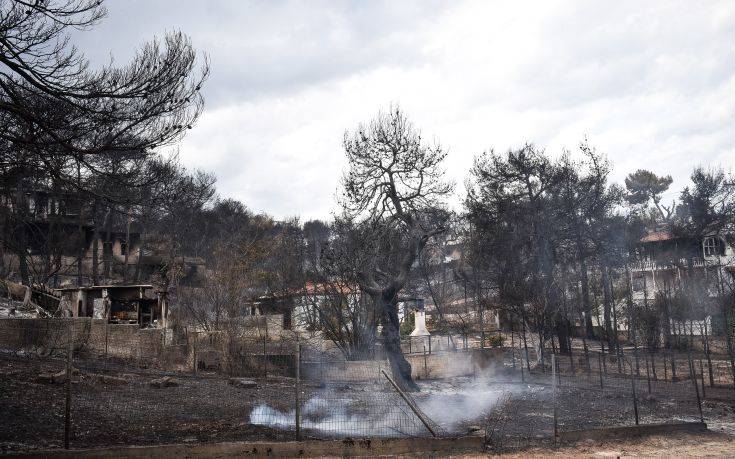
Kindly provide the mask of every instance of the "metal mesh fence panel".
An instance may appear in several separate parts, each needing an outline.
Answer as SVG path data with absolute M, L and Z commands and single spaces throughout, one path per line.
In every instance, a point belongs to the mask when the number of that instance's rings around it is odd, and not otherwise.
M 250 440 L 276 440 L 382 437 L 418 437 L 484 434 L 489 448 L 501 449 L 553 443 L 555 432 L 630 425 L 704 420 L 734 396 L 726 359 L 712 353 L 653 351 L 625 347 L 612 353 L 575 348 L 571 356 L 544 349 L 543 360 L 535 348 L 524 346 L 518 335 L 506 334 L 492 341 L 503 346 L 483 346 L 481 335 L 462 335 L 414 340 L 405 354 L 421 392 L 408 393 L 393 386 L 391 368 L 378 345 L 371 360 L 349 360 L 336 345 L 317 337 L 276 329 L 266 320 L 249 327 L 234 326 L 216 331 L 144 329 L 128 325 L 114 325 L 91 319 L 14 319 L 5 321 L 0 329 L 0 411 L 0 444 L 5 451 L 63 447 L 66 439 L 72 447 Z M 72 375 L 67 386 L 66 370 Z

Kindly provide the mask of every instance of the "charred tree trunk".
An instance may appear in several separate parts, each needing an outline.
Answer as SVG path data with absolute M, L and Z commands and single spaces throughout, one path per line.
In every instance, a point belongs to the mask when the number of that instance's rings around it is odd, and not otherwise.
M 397 292 L 387 289 L 378 295 L 374 295 L 373 299 L 380 312 L 382 330 L 383 346 L 391 366 L 392 373 L 397 380 L 396 382 L 402 389 L 410 391 L 418 391 L 419 387 L 413 380 L 411 374 L 411 365 L 405 358 L 402 353 L 401 346 L 397 299 Z
M 99 285 L 99 247 L 98 243 L 100 236 L 100 232 L 98 223 L 96 219 L 98 204 L 96 199 L 93 205 L 93 215 L 95 220 L 94 225 L 94 229 L 92 245 L 92 279 L 94 285 Z M 106 215 L 105 220 L 106 222 L 107 217 Z
M 125 249 L 123 267 L 123 279 L 127 284 L 128 278 L 128 267 L 130 247 L 130 232 L 131 218 L 130 207 L 128 206 L 126 213 L 126 230 Z
M 556 326 L 556 332 L 559 344 L 559 352 L 563 354 L 571 353 L 571 338 L 569 322 L 567 318 L 560 314 L 555 318 Z
M 671 325 L 671 319 L 670 306 L 671 292 L 669 288 L 665 288 L 664 291 L 662 301 L 661 300 L 662 310 L 663 324 L 664 344 L 666 348 L 671 349 L 673 345 Z M 644 288 L 646 288 L 646 285 L 644 281 Z
M 108 279 L 112 278 L 112 268 L 113 246 L 111 232 L 112 234 L 112 209 L 109 207 L 105 220 L 105 238 L 103 244 L 103 263 L 104 277 Z
M 18 240 L 19 272 L 20 270 L 21 281 L 23 285 L 30 286 L 31 284 L 29 267 L 27 257 L 28 250 L 26 225 L 21 222 L 18 238 Z
M 526 332 L 527 328 L 526 323 L 526 319 L 525 310 L 521 308 L 522 322 L 522 332 L 524 352 L 524 356 L 526 360 L 526 364 L 529 374 L 531 370 L 528 350 L 528 346 Z
M 723 300 L 722 305 L 722 314 L 724 321 L 724 328 L 725 338 L 728 355 L 730 362 L 731 370 L 733 377 L 733 383 L 735 386 L 735 348 L 732 341 L 732 326 L 730 325 L 728 313 L 727 308 L 727 302 Z M 732 294 L 733 301 L 735 301 L 735 294 Z
M 22 284 L 30 286 L 31 281 L 30 276 L 30 272 L 27 258 L 28 254 L 28 231 L 27 224 L 29 216 L 29 206 L 22 177 L 20 174 L 17 179 L 15 196 L 14 211 L 15 215 L 13 229 L 16 234 L 16 245 L 15 250 L 18 256 L 19 268 Z
M 145 227 L 143 226 L 140 232 L 140 241 L 138 251 L 138 255 L 135 264 L 135 268 L 134 272 L 133 277 L 134 282 L 140 282 L 141 276 L 142 263 L 145 251 Z
M 84 227 L 84 217 L 83 213 L 84 209 L 84 199 L 80 194 L 78 205 L 78 222 L 77 235 L 78 239 L 77 262 L 77 285 L 82 287 L 83 281 L 83 263 L 84 253 L 86 246 Z M 81 166 L 78 158 L 76 162 L 77 176 L 77 186 L 81 188 L 82 184 L 81 179 Z
M 86 244 L 84 226 L 84 208 L 82 200 L 80 199 L 78 211 L 79 212 L 78 219 L 78 229 L 77 227 L 79 241 L 77 257 L 77 285 L 79 286 L 83 285 L 83 271 L 84 253 L 86 248 Z
M 581 255 L 580 262 L 580 276 L 581 288 L 582 310 L 584 313 L 584 325 L 587 338 L 594 339 L 594 330 L 592 320 L 589 286 L 589 280 L 587 263 L 585 257 Z
M 602 269 L 603 295 L 603 317 L 605 333 L 605 338 L 608 343 L 608 347 L 611 348 L 614 346 L 612 320 L 612 313 L 613 303 L 610 274 L 608 266 L 603 266 Z

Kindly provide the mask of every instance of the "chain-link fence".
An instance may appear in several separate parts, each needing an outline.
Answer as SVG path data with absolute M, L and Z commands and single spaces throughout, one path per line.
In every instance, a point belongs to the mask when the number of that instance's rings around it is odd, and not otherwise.
M 375 360 L 348 360 L 331 342 L 278 328 L 263 317 L 246 327 L 238 325 L 218 331 L 142 329 L 87 319 L 8 320 L 0 328 L 0 411 L 0 443 L 3 451 L 45 448 L 199 442 L 389 437 L 485 435 L 490 448 L 505 448 L 552 442 L 564 432 L 590 428 L 700 420 L 709 415 L 707 404 L 732 398 L 732 390 L 714 374 L 711 383 L 706 360 L 691 354 L 646 354 L 626 347 L 612 354 L 575 349 L 573 353 L 563 355 L 547 349 L 541 355 L 519 343 L 518 336 L 504 336 L 499 347 L 486 346 L 471 339 L 437 336 L 423 342 L 415 338 L 405 353 L 421 391 L 407 393 L 395 379 L 389 363 L 378 348 Z

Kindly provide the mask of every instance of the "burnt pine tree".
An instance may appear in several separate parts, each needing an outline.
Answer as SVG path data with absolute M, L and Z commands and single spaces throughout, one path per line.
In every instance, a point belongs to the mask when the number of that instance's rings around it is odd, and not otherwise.
M 61 155 L 79 162 L 84 169 L 95 169 L 90 162 L 95 156 L 136 151 L 152 153 L 154 148 L 174 144 L 190 129 L 202 112 L 204 101 L 199 91 L 209 72 L 207 60 L 197 60 L 197 54 L 187 36 L 179 32 L 169 33 L 161 40 L 154 39 L 140 47 L 128 64 L 118 66 L 114 61 L 95 69 L 72 43 L 72 33 L 92 29 L 107 13 L 100 0 L 59 0 L 37 1 L 8 0 L 0 3 L 0 84 L 0 140 L 10 143 L 14 150 L 22 149 L 36 156 L 38 162 L 55 175 L 57 169 L 50 164 Z
M 432 237 L 445 231 L 445 214 L 442 201 L 453 189 L 453 184 L 444 180 L 444 171 L 440 166 L 447 154 L 439 145 L 426 145 L 418 131 L 398 108 L 393 108 L 387 113 L 382 112 L 367 125 L 360 125 L 354 132 L 345 134 L 343 143 L 349 166 L 342 180 L 343 192 L 340 202 L 345 218 L 356 229 L 352 234 L 360 235 L 355 242 L 354 256 L 362 261 L 355 275 L 361 290 L 372 299 L 381 324 L 384 347 L 397 383 L 409 390 L 419 390 L 411 376 L 411 366 L 403 356 L 400 345 L 398 308 L 399 294 L 406 284 L 418 256 Z
M 646 207 L 651 201 L 657 211 L 654 214 L 656 219 L 664 223 L 671 221 L 675 208 L 675 202 L 668 206 L 662 204 L 662 196 L 669 188 L 673 181 L 670 175 L 666 176 L 659 176 L 647 170 L 639 169 L 635 172 L 630 174 L 625 178 L 625 184 L 627 191 L 626 199 L 631 206 L 641 206 Z

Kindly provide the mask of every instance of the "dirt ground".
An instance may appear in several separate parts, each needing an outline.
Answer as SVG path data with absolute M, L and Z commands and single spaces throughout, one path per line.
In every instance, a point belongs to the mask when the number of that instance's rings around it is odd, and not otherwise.
M 496 457 L 506 459 L 515 459 L 528 458 L 537 459 L 553 457 L 582 459 L 583 458 L 618 458 L 641 457 L 657 458 L 664 457 L 668 458 L 693 457 L 730 458 L 735 457 L 735 436 L 716 432 L 707 432 L 700 434 L 689 434 L 673 436 L 655 436 L 613 441 L 602 442 L 588 441 L 573 445 L 565 445 L 558 448 L 533 448 L 514 453 L 509 453 L 497 455 L 483 454 L 471 454 L 448 456 L 454 458 L 469 459 L 489 457 Z
M 175 387 L 151 388 L 150 381 L 167 375 L 162 372 L 151 370 L 139 370 L 113 365 L 91 369 L 78 362 L 82 373 L 73 377 L 71 447 L 83 447 L 158 444 L 184 442 L 210 442 L 256 440 L 293 440 L 293 433 L 253 425 L 248 422 L 248 415 L 256 402 L 266 400 L 273 406 L 285 406 L 284 394 L 293 392 L 292 382 L 274 379 L 255 388 L 241 388 L 228 384 L 228 378 L 205 374 L 192 375 L 180 374 L 173 375 L 180 384 Z M 63 445 L 65 385 L 39 382 L 38 375 L 45 373 L 54 373 L 63 369 L 63 362 L 58 360 L 0 357 L 0 452 L 56 448 Z M 99 374 L 112 375 L 123 379 L 126 383 L 100 382 Z
M 78 360 L 74 365 L 81 371 L 72 378 L 72 423 L 71 448 L 196 442 L 255 441 L 286 441 L 294 439 L 294 432 L 250 424 L 249 416 L 255 406 L 264 403 L 277 410 L 287 412 L 293 406 L 294 380 L 282 377 L 256 380 L 256 387 L 238 387 L 230 384 L 227 377 L 210 373 L 186 374 L 139 368 L 121 363 Z M 64 362 L 57 359 L 18 357 L 0 354 L 0 452 L 27 451 L 62 447 L 64 427 L 64 385 L 41 382 L 39 375 L 59 372 L 64 368 Z M 704 436 L 631 440 L 624 443 L 586 444 L 554 450 L 526 448 L 511 457 L 601 457 L 623 455 L 666 456 L 714 454 L 714 457 L 735 457 L 735 400 L 713 400 L 704 402 L 705 417 L 717 433 Z M 605 381 L 605 393 L 562 387 L 558 394 L 560 426 L 570 429 L 606 425 L 617 417 L 631 418 L 633 409 L 626 391 L 620 391 L 609 381 Z M 506 435 L 524 439 L 532 436 L 549 437 L 551 433 L 551 391 L 545 385 L 521 392 L 500 417 L 514 422 L 498 421 Z M 689 413 L 678 420 L 689 420 L 697 405 L 691 401 L 674 404 L 663 398 L 646 398 L 644 393 L 639 408 L 642 420 L 652 422 L 669 417 L 676 413 Z M 149 383 L 164 376 L 171 376 L 179 382 L 176 386 L 155 388 Z M 342 394 L 339 387 L 330 403 L 343 397 L 354 400 L 356 388 L 346 385 Z M 476 418 L 460 421 L 461 426 L 482 425 Z M 447 383 L 426 383 L 439 386 Z

